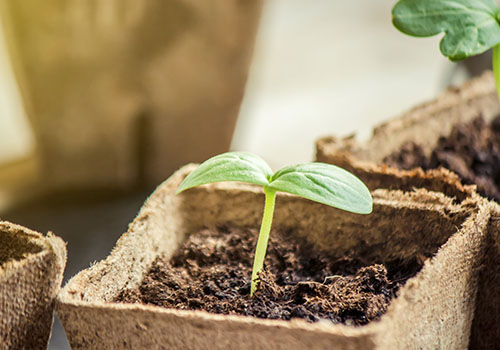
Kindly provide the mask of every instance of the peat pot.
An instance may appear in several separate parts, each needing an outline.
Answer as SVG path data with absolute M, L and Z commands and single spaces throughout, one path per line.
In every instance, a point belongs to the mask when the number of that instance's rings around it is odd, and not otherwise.
M 480 272 L 479 285 L 477 297 L 477 304 L 471 332 L 471 336 L 469 349 L 493 349 L 497 348 L 500 341 L 500 239 L 500 206 L 492 202 L 492 213 L 487 233 L 487 242 L 483 265 L 484 267 Z
M 480 116 L 488 123 L 500 114 L 500 106 L 496 92 L 494 78 L 491 72 L 487 72 L 479 78 L 472 80 L 457 88 L 451 88 L 434 100 L 415 107 L 401 116 L 375 127 L 371 138 L 365 142 L 358 142 L 354 135 L 342 139 L 330 136 L 319 139 L 316 143 L 316 160 L 338 165 L 358 175 L 371 189 L 382 188 L 410 190 L 415 187 L 422 187 L 435 191 L 442 192 L 459 200 L 471 194 L 472 188 L 462 187 L 457 176 L 444 169 L 437 169 L 424 172 L 420 169 L 414 169 L 404 170 L 385 165 L 385 159 L 395 153 L 400 151 L 403 146 L 412 143 L 419 146 L 425 156 L 430 156 L 438 143 L 440 138 L 448 136 L 456 125 L 470 122 Z
M 53 321 L 53 315 L 56 297 L 61 285 L 66 259 L 66 248 L 64 242 L 59 238 L 51 234 L 45 236 L 18 225 L 0 221 L 0 350 L 19 349 L 34 350 L 47 348 Z
M 419 168 L 406 170 L 393 167 L 385 164 L 387 157 L 398 152 L 407 144 L 418 145 L 426 157 L 430 156 L 442 138 L 448 137 L 455 126 L 471 122 L 480 116 L 489 125 L 500 113 L 500 105 L 498 101 L 493 74 L 489 72 L 476 79 L 470 81 L 457 88 L 450 89 L 432 101 L 417 106 L 401 116 L 382 124 L 374 129 L 372 137 L 366 142 L 357 142 L 355 135 L 342 139 L 331 136 L 320 139 L 316 142 L 316 160 L 342 166 L 358 175 L 371 189 L 376 188 L 411 190 L 412 187 L 420 187 L 443 193 L 459 202 L 473 195 L 475 191 L 474 186 L 462 186 L 458 176 L 444 168 L 425 171 Z M 491 201 L 492 217 L 488 231 L 486 254 L 480 258 L 484 268 L 481 272 L 481 280 L 478 292 L 478 308 L 475 313 L 470 343 L 470 349 L 495 349 L 500 341 L 500 284 L 498 266 L 500 261 L 499 210 L 497 205 Z
M 4 1 L 0 3 L 0 17 L 16 76 L 36 140 L 36 152 L 40 165 L 40 184 L 52 190 L 80 188 L 127 188 L 132 186 L 157 184 L 189 160 L 201 161 L 229 149 L 247 77 L 262 6 L 262 0 L 190 1 L 169 0 L 161 1 L 108 1 L 72 0 L 43 2 L 29 0 L 25 1 Z
M 212 184 L 191 189 L 179 195 L 174 194 L 179 184 L 196 166 L 188 165 L 173 175 L 152 194 L 108 257 L 73 277 L 58 295 L 56 308 L 73 349 L 361 349 L 467 349 L 474 311 L 480 258 L 483 254 L 491 209 L 487 202 L 474 194 L 460 203 L 442 194 L 422 189 L 408 192 L 379 189 L 373 191 L 374 209 L 372 214 L 364 216 L 348 213 L 287 194 L 278 194 L 273 230 L 299 236 L 320 249 L 339 256 L 361 257 L 382 262 L 394 259 L 408 260 L 419 254 L 432 257 L 426 259 L 421 270 L 405 284 L 380 320 L 358 327 L 321 322 L 312 324 L 302 320 L 280 321 L 233 315 L 226 316 L 197 311 L 169 309 L 139 304 L 124 304 L 113 302 L 122 291 L 137 287 L 154 260 L 161 255 L 170 257 L 189 234 L 204 228 L 228 225 L 236 227 L 258 227 L 265 197 L 259 187 L 235 183 Z

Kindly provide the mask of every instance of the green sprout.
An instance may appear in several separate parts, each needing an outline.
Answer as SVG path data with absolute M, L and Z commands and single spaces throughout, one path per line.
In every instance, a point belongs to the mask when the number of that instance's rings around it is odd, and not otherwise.
M 238 181 L 263 186 L 265 197 L 264 212 L 255 253 L 251 283 L 251 297 L 259 284 L 258 277 L 262 270 L 272 223 L 277 191 L 290 193 L 324 204 L 347 211 L 362 214 L 369 214 L 372 210 L 372 198 L 370 192 L 363 182 L 347 171 L 335 166 L 318 162 L 285 167 L 274 173 L 265 161 L 256 155 L 245 152 L 228 152 L 209 159 L 203 163 L 199 167 L 186 177 L 177 190 L 177 194 L 190 188 L 209 183 L 228 181 Z
M 494 0 L 400 0 L 393 8 L 392 13 L 394 26 L 402 32 L 409 35 L 419 37 L 427 37 L 445 33 L 440 43 L 440 49 L 443 55 L 454 61 L 462 60 L 482 53 L 493 47 L 493 68 L 498 96 L 500 100 L 500 9 Z

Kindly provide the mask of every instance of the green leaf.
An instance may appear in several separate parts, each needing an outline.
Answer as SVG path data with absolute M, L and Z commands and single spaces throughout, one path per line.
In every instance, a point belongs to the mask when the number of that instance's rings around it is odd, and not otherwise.
M 178 188 L 177 193 L 193 187 L 214 182 L 229 181 L 240 181 L 260 185 L 274 190 L 293 194 L 321 203 L 344 210 L 362 214 L 369 214 L 372 210 L 372 198 L 370 192 L 363 182 L 347 171 L 338 167 L 323 163 L 312 163 L 286 167 L 272 175 L 272 171 L 265 161 L 253 154 L 244 152 L 229 152 L 211 158 L 203 163 L 189 175 L 185 179 Z
M 179 193 L 187 189 L 201 185 L 215 182 L 230 181 L 237 181 L 250 183 L 265 186 L 269 184 L 269 180 L 272 175 L 272 170 L 263 159 L 251 153 L 243 152 L 228 152 L 211 158 L 204 162 L 195 170 L 191 174 L 186 177 L 179 187 L 176 193 Z
M 400 0 L 394 7 L 392 11 L 394 26 L 406 34 L 419 37 L 425 37 L 445 33 L 440 43 L 441 52 L 452 60 L 459 60 L 482 53 L 499 43 L 500 39 L 499 9 L 494 0 Z
M 363 182 L 355 176 L 344 169 L 329 164 L 317 163 L 302 164 L 283 168 L 274 174 L 268 187 L 276 190 L 294 194 L 317 202 L 348 211 L 361 214 L 367 214 L 372 212 L 372 198 L 370 192 Z

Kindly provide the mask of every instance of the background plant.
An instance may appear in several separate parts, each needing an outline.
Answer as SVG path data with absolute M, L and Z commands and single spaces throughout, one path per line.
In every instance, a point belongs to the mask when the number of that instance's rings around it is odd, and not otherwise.
M 285 167 L 274 173 L 265 161 L 252 153 L 242 152 L 229 152 L 211 158 L 203 163 L 182 181 L 176 193 L 179 193 L 190 188 L 205 184 L 226 181 L 238 181 L 263 186 L 265 195 L 265 203 L 263 217 L 256 248 L 252 273 L 251 286 L 251 296 L 255 291 L 258 285 L 258 276 L 263 267 L 275 207 L 276 193 L 280 191 L 297 195 L 307 199 L 347 211 L 362 214 L 369 214 L 372 210 L 372 198 L 368 189 L 361 180 L 345 170 L 335 166 L 323 163 L 311 163 Z
M 482 53 L 493 47 L 493 68 L 499 100 L 500 97 L 500 9 L 494 0 L 400 0 L 394 7 L 392 13 L 394 26 L 405 34 L 417 37 L 427 37 L 445 33 L 440 43 L 440 49 L 443 55 L 453 61 L 462 60 Z

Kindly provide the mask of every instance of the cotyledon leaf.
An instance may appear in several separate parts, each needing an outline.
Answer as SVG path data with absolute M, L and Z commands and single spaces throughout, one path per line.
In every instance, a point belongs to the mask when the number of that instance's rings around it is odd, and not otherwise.
M 459 60 L 482 53 L 499 43 L 500 39 L 499 8 L 494 0 L 400 0 L 392 9 L 393 23 L 403 33 L 414 36 L 425 37 L 445 33 L 440 43 L 441 52 L 452 60 Z
M 274 174 L 268 187 L 278 191 L 288 192 L 317 202 L 348 211 L 361 214 L 369 214 L 372 210 L 372 198 L 369 190 L 363 182 L 355 176 L 344 169 L 329 164 L 314 162 L 316 163 L 302 164 L 283 168 Z
M 372 198 L 370 192 L 363 182 L 354 175 L 343 169 L 329 164 L 319 163 L 300 164 L 283 168 L 274 174 L 266 162 L 254 154 L 245 152 L 229 152 L 211 158 L 204 162 L 185 179 L 178 188 L 177 193 L 193 187 L 214 182 L 231 181 L 245 182 L 260 185 L 274 190 L 294 194 L 310 200 L 355 213 L 366 214 L 372 212 Z
M 246 152 L 228 152 L 213 157 L 202 163 L 199 167 L 186 177 L 175 193 L 179 193 L 187 189 L 201 185 L 215 182 L 230 181 L 234 181 L 245 182 L 265 186 L 269 184 L 269 180 L 272 175 L 272 170 L 263 159 L 254 154 Z

